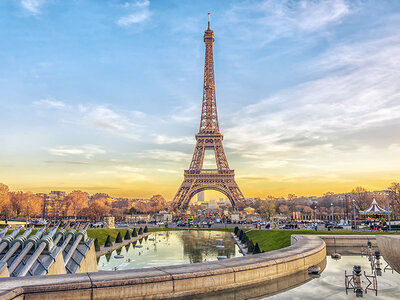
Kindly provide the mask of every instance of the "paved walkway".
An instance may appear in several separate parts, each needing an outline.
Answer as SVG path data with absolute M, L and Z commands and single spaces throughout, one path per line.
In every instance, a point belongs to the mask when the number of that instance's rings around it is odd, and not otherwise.
M 109 247 L 102 246 L 100 247 L 100 251 L 96 252 L 96 258 L 97 258 L 103 255 L 111 252 L 120 248 L 133 242 L 141 239 L 151 234 L 151 232 L 146 232 L 148 233 L 144 233 L 141 235 L 136 236 L 138 237 L 134 237 L 129 240 L 125 240 L 121 243 L 114 243 L 113 246 Z

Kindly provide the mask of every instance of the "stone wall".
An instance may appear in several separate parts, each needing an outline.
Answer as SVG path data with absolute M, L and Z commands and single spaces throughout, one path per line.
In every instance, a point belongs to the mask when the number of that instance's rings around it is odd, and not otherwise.
M 157 299 L 193 295 L 246 286 L 259 283 L 304 271 L 311 266 L 319 264 L 325 260 L 326 256 L 325 242 L 317 236 L 292 236 L 292 246 L 283 249 L 255 255 L 202 263 L 139 269 L 105 272 L 98 272 L 40 277 L 26 277 L 16 279 L 12 278 L 0 279 L 0 299 L 11 299 L 24 295 L 25 299 L 121 299 Z

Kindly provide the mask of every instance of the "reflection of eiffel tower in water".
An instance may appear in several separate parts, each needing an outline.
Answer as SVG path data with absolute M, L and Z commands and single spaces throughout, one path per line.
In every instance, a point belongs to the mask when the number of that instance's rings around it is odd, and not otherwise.
M 234 171 L 229 168 L 228 162 L 222 144 L 223 136 L 219 130 L 216 102 L 214 71 L 213 50 L 214 34 L 210 27 L 210 15 L 209 13 L 208 27 L 204 34 L 205 50 L 205 57 L 204 78 L 202 108 L 200 127 L 198 134 L 196 134 L 196 144 L 189 170 L 184 170 L 184 180 L 173 200 L 173 208 L 182 210 L 187 209 L 191 198 L 197 193 L 206 190 L 217 190 L 228 196 L 234 209 L 238 202 L 244 201 L 244 197 L 237 184 L 234 178 Z M 204 154 L 206 150 L 214 150 L 217 169 L 203 169 Z

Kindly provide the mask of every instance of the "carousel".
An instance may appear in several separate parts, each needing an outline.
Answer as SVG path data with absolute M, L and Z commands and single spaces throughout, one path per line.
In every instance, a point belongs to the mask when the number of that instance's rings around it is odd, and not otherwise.
M 367 209 L 363 211 L 360 211 L 360 215 L 364 217 L 366 223 L 370 225 L 372 229 L 377 227 L 379 228 L 386 227 L 386 221 L 388 217 L 388 211 L 380 207 L 377 203 L 375 199 L 372 200 L 371 206 Z M 391 213 L 390 210 L 389 213 Z

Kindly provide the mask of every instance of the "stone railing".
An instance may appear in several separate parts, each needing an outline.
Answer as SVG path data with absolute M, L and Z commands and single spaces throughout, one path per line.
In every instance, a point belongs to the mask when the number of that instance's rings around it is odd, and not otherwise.
M 202 263 L 138 269 L 66 275 L 42 276 L 18 278 L 6 278 L 0 280 L 0 299 L 116 299 L 167 298 L 192 295 L 246 286 L 286 276 L 307 270 L 311 266 L 322 263 L 326 257 L 326 249 L 325 242 L 317 236 L 292 236 L 292 245 L 283 249 L 255 255 Z

